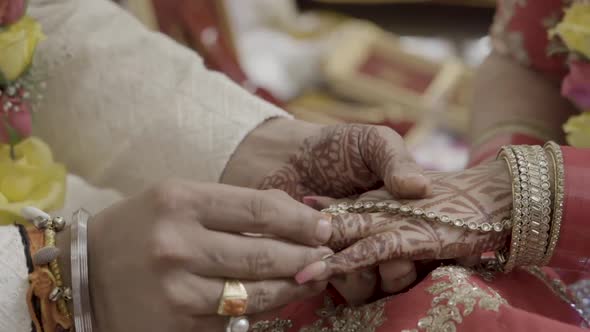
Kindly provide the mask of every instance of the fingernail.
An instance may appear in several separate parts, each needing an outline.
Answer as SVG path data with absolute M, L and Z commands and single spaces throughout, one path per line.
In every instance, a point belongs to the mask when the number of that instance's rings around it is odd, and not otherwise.
M 316 230 L 316 239 L 322 244 L 328 242 L 332 234 L 332 226 L 331 222 L 332 216 L 328 214 L 323 213 L 322 215 L 322 219 L 319 220 Z
M 312 208 L 317 209 L 318 203 L 318 199 L 313 196 L 305 196 L 304 198 L 303 196 L 302 202 L 306 205 Z
M 327 264 L 323 261 L 319 261 L 309 265 L 295 275 L 295 279 L 298 284 L 304 284 L 312 280 L 319 281 L 323 279 L 318 279 L 327 271 Z
M 428 194 L 429 188 L 429 180 L 424 175 L 416 173 L 417 174 L 410 174 L 403 176 L 396 176 L 395 179 L 399 187 L 403 187 L 402 190 L 406 192 L 406 195 L 413 195 L 420 196 Z

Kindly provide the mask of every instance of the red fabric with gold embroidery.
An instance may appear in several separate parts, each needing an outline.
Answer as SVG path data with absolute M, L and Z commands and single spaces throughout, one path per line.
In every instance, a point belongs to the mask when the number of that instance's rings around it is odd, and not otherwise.
M 500 274 L 486 281 L 484 276 L 471 270 L 459 267 L 441 267 L 432 272 L 428 277 L 407 291 L 360 307 L 347 307 L 336 293 L 331 291 L 314 298 L 290 305 L 280 312 L 278 322 L 273 314 L 268 320 L 254 325 L 253 332 L 289 331 L 322 332 L 354 331 L 363 332 L 381 332 L 460 331 L 553 331 L 575 332 L 582 331 L 583 320 L 563 299 L 546 285 L 557 277 L 550 269 L 530 271 L 518 269 L 508 275 Z M 565 291 L 562 296 L 567 297 Z
M 565 0 L 502 0 L 499 4 L 494 24 L 491 31 L 494 49 L 500 53 L 510 55 L 518 61 L 552 77 L 561 78 L 566 75 L 567 69 L 564 56 L 550 55 L 550 42 L 547 30 L 557 24 L 563 15 L 563 10 L 569 1 Z

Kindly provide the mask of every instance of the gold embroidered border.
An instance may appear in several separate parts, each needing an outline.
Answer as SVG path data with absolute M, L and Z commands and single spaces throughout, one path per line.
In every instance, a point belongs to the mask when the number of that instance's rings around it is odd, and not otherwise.
M 464 318 L 470 315 L 477 306 L 479 309 L 498 312 L 500 306 L 508 302 L 490 287 L 482 288 L 477 284 L 468 280 L 470 276 L 476 273 L 474 270 L 456 266 L 447 266 L 439 268 L 432 272 L 431 276 L 433 280 L 440 280 L 426 290 L 431 294 L 435 296 L 431 303 L 431 308 L 424 317 L 419 320 L 416 329 L 409 329 L 401 331 L 403 332 L 416 332 L 420 331 L 433 332 L 453 332 L 457 330 L 457 325 L 462 323 Z
M 320 319 L 316 321 L 310 326 L 303 327 L 298 331 L 303 332 L 375 332 L 385 321 L 384 309 L 387 298 L 359 307 L 350 307 L 343 305 L 335 306 L 331 297 L 326 297 L 322 308 L 316 311 L 316 314 Z M 251 332 L 285 332 L 292 328 L 292 322 L 288 320 L 283 320 L 277 319 L 272 321 L 262 321 L 253 325 Z

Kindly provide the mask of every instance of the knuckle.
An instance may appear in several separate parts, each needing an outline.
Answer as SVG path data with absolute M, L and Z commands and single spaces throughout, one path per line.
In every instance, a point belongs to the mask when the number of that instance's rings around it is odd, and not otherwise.
M 179 203 L 186 197 L 186 192 L 185 185 L 182 181 L 175 179 L 171 179 L 160 183 L 151 188 L 148 193 L 149 193 L 151 200 L 154 204 L 156 211 L 165 211 L 172 210 L 178 207 Z
M 270 289 L 263 287 L 256 287 L 249 292 L 251 299 L 249 305 L 251 305 L 252 311 L 257 312 L 261 312 L 266 311 L 270 309 L 273 302 L 273 295 Z
M 178 235 L 168 227 L 158 227 L 151 239 L 149 246 L 150 259 L 156 267 L 177 263 L 181 263 L 186 262 L 189 258 L 182 245 Z
M 199 305 L 198 300 L 196 303 L 189 294 L 199 295 L 191 292 L 187 292 L 185 288 L 182 287 L 182 283 L 177 280 L 170 280 L 167 282 L 165 282 L 163 286 L 164 300 L 165 305 L 173 312 L 187 313 L 194 314 L 195 310 Z M 196 299 L 201 298 L 201 296 L 195 296 Z M 197 292 L 199 290 L 193 290 Z
M 267 195 L 272 198 L 279 199 L 290 199 L 291 197 L 285 191 L 277 189 L 272 188 L 272 189 L 265 190 Z
M 273 271 L 276 267 L 275 261 L 272 258 L 271 253 L 267 250 L 258 250 L 256 253 L 245 256 L 245 261 L 247 268 L 248 273 L 253 276 L 254 279 L 263 279 Z
M 258 191 L 254 194 L 250 202 L 250 222 L 255 229 L 262 230 L 266 229 L 271 221 L 279 217 L 280 207 L 275 203 L 277 200 L 277 195 L 282 195 L 281 190 L 271 189 L 273 190 Z

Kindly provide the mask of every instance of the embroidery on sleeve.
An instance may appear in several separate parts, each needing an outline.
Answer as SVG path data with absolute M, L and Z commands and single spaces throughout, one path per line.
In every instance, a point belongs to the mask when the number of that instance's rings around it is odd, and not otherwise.
M 523 8 L 527 6 L 527 0 L 505 0 L 498 8 L 494 23 L 491 29 L 491 33 L 493 48 L 501 54 L 510 55 L 514 57 L 518 61 L 523 64 L 528 65 L 530 64 L 530 59 L 527 51 L 524 45 L 524 40 L 523 33 L 519 31 L 512 31 L 507 28 L 514 16 L 518 6 Z

